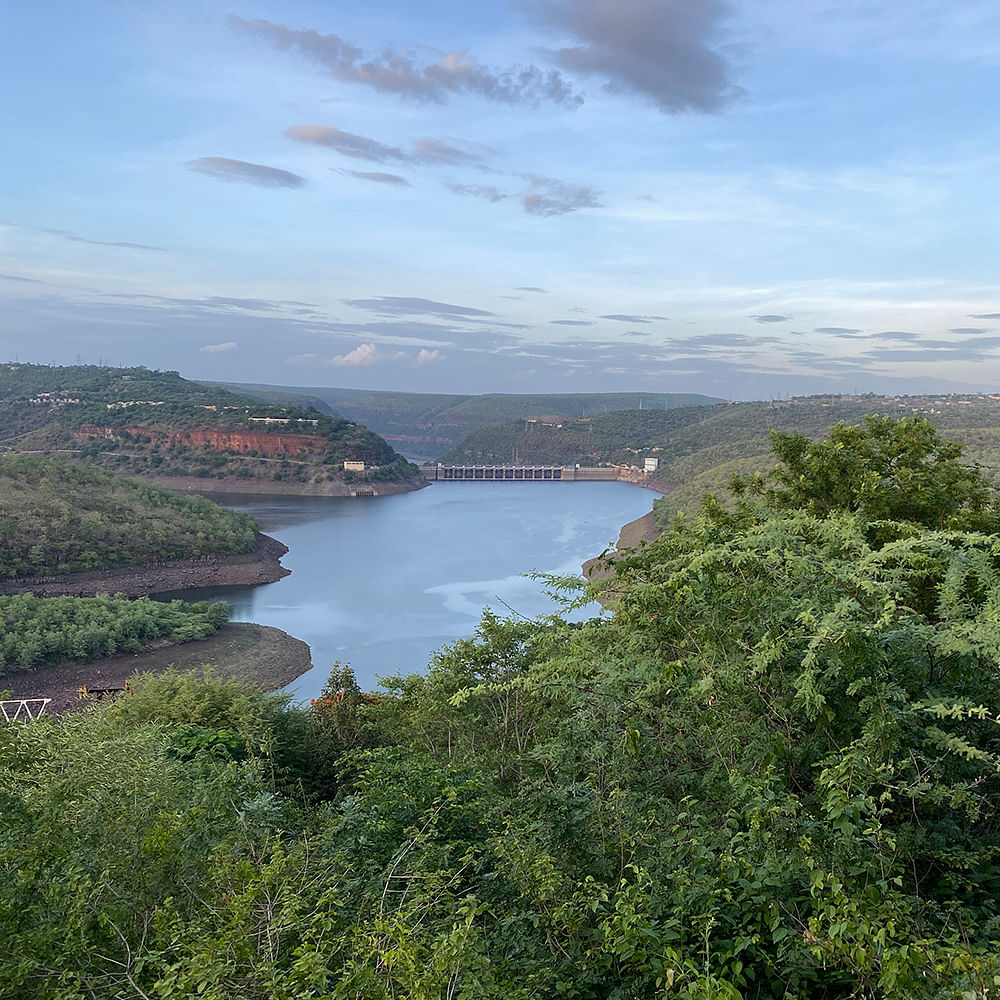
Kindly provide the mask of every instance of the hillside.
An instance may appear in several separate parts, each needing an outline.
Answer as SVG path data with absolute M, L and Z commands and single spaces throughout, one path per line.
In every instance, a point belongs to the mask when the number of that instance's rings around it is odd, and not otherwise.
M 718 399 L 697 394 L 673 393 L 513 394 L 455 395 L 386 392 L 314 387 L 295 388 L 245 383 L 223 383 L 227 387 L 259 399 L 287 403 L 304 396 L 319 398 L 341 417 L 363 423 L 381 435 L 406 454 L 421 459 L 438 458 L 459 444 L 471 433 L 485 426 L 542 415 L 577 418 L 609 412 L 638 409 L 663 410 L 719 403 Z
M 220 388 L 187 381 L 174 372 L 153 372 L 144 368 L 118 369 L 92 366 L 60 367 L 9 364 L 0 367 L 0 423 L 5 430 L 0 446 L 21 451 L 63 453 L 73 460 L 152 480 L 198 479 L 200 489 L 236 489 L 247 485 L 276 484 L 315 493 L 351 493 L 368 484 L 379 484 L 378 490 L 415 487 L 418 471 L 381 438 L 360 424 L 298 405 L 271 405 Z M 346 461 L 358 467 L 347 471 Z
M 250 553 L 257 544 L 258 527 L 250 516 L 221 507 L 204 498 L 173 493 L 96 468 L 79 468 L 42 455 L 0 454 L 0 581 L 40 575 L 62 575 L 202 557 Z

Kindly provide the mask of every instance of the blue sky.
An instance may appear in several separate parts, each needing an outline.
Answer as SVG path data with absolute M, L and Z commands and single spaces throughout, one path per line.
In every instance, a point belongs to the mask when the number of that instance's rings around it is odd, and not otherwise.
M 0 51 L 6 156 L 0 208 L 0 356 L 40 362 L 112 362 L 178 370 L 188 377 L 442 392 L 697 391 L 739 399 L 825 391 L 993 390 L 1000 365 L 1000 283 L 995 264 L 1000 224 L 1000 120 L 995 109 L 1000 53 L 1000 7 L 980 0 L 836 0 L 535 0 L 529 3 L 253 2 L 149 4 L 111 0 L 88 5 L 46 0 L 8 10 Z

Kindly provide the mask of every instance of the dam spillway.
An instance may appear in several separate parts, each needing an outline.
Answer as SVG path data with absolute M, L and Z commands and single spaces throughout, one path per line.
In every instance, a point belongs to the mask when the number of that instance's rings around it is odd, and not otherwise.
M 615 467 L 590 467 L 543 465 L 472 465 L 439 464 L 421 466 L 423 477 L 431 481 L 454 481 L 477 482 L 518 481 L 560 482 L 589 481 L 619 481 L 621 471 Z

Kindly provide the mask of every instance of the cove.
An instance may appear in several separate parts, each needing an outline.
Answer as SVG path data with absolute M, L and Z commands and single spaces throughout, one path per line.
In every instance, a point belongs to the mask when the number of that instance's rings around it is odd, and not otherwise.
M 364 689 L 374 688 L 378 676 L 422 671 L 440 647 L 475 632 L 483 608 L 534 617 L 558 610 L 539 583 L 521 575 L 533 571 L 578 576 L 582 561 L 613 545 L 623 524 L 649 512 L 654 495 L 634 485 L 613 483 L 442 483 L 415 492 L 371 499 L 313 497 L 213 495 L 215 501 L 252 514 L 264 530 L 290 547 L 282 563 L 293 572 L 282 580 L 262 586 L 202 588 L 169 595 L 191 600 L 225 600 L 232 607 L 232 619 L 275 626 L 310 644 L 314 667 L 288 689 L 303 701 L 318 696 L 335 660 L 351 665 Z

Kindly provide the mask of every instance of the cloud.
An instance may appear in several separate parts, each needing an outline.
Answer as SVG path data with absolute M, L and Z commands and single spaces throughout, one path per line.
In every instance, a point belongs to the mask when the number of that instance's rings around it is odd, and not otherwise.
M 381 315 L 429 315 L 448 318 L 459 317 L 492 317 L 496 314 L 480 309 L 457 305 L 416 297 L 380 296 L 366 299 L 348 299 L 342 300 L 346 305 L 374 312 Z
M 635 324 L 644 324 L 652 322 L 656 320 L 667 320 L 667 317 L 652 315 L 616 314 L 606 314 L 599 317 L 601 319 L 610 320 Z
M 0 274 L 0 281 L 4 281 L 35 284 L 46 285 L 51 283 L 38 279 L 15 275 L 4 274 Z
M 971 318 L 982 319 L 995 320 L 1000 319 L 1000 313 L 985 313 L 983 314 L 970 314 Z
M 409 181 L 405 178 L 396 174 L 384 172 L 370 172 L 331 168 L 335 172 L 342 175 L 379 183 L 398 186 L 411 186 Z
M 832 326 L 830 327 L 824 327 L 816 328 L 814 332 L 821 333 L 843 338 L 850 338 L 860 336 L 862 332 L 860 329 L 836 327 Z
M 554 320 L 549 322 L 553 325 L 576 326 L 589 326 L 594 325 L 594 321 L 564 319 Z
M 202 157 L 188 163 L 189 169 L 226 181 L 238 181 L 270 188 L 301 188 L 306 182 L 304 178 L 297 174 L 277 168 L 224 157 Z
M 916 333 L 905 331 L 882 331 L 871 335 L 872 339 L 891 340 L 908 342 L 917 341 L 921 338 Z
M 607 0 L 542 0 L 534 8 L 543 21 L 573 37 L 579 44 L 567 46 L 552 53 L 557 65 L 571 72 L 604 78 L 604 89 L 612 94 L 632 93 L 652 101 L 662 112 L 719 112 L 742 92 L 730 79 L 731 67 L 715 43 L 722 22 L 731 14 L 730 4 L 724 0 Z
M 299 142 L 331 148 L 345 156 L 377 162 L 406 162 L 410 159 L 407 154 L 397 148 L 384 145 L 373 139 L 341 130 L 332 126 L 311 124 L 293 126 L 285 130 L 284 135 Z
M 980 328 L 962 327 L 960 328 L 953 328 L 948 331 L 956 335 L 969 336 L 975 336 L 990 332 L 985 328 Z
M 462 184 L 449 180 L 444 182 L 444 186 L 449 190 L 458 195 L 476 197 L 495 203 L 506 199 L 511 196 L 494 186 Z
M 455 94 L 470 94 L 503 104 L 535 106 L 546 101 L 573 107 L 584 102 L 558 70 L 546 70 L 531 65 L 495 70 L 482 66 L 466 50 L 443 53 L 437 61 L 421 63 L 411 54 L 388 48 L 373 57 L 336 34 L 323 34 L 314 30 L 299 30 L 264 20 L 249 20 L 233 15 L 228 20 L 231 27 L 259 38 L 284 51 L 293 51 L 318 64 L 333 78 L 345 82 L 367 86 L 381 93 L 390 93 L 420 101 L 442 103 Z
M 548 294 L 548 290 L 537 286 L 516 286 L 515 290 L 544 294 Z
M 412 156 L 413 162 L 431 165 L 481 165 L 483 161 L 482 153 L 478 151 L 474 152 L 461 149 L 440 139 L 429 137 L 417 138 L 413 143 L 414 149 Z M 484 147 L 478 147 L 479 150 L 486 151 Z
M 336 367 L 363 367 L 375 365 L 387 357 L 378 350 L 374 343 L 363 343 L 346 354 L 330 358 L 325 364 Z
M 757 323 L 768 324 L 786 322 L 790 319 L 790 317 L 776 314 L 766 314 L 762 315 L 755 315 L 750 318 L 754 319 Z
M 199 351 L 206 353 L 220 353 L 232 351 L 237 349 L 237 343 L 232 341 L 206 345 L 201 347 Z
M 22 230 L 42 233 L 54 236 L 73 242 L 96 246 L 102 246 L 156 252 L 166 252 L 164 248 L 157 246 L 134 242 L 93 240 L 64 229 L 34 227 L 0 220 L 0 225 Z M 34 279 L 20 278 L 9 279 L 29 281 Z
M 440 360 L 443 356 L 440 350 L 436 350 L 421 349 L 418 353 L 416 360 L 417 367 L 434 363 Z
M 526 212 L 543 217 L 550 217 L 562 215 L 584 208 L 601 207 L 598 198 L 599 193 L 594 187 L 577 185 L 551 178 L 535 175 L 524 175 L 524 179 L 528 182 L 528 189 L 521 195 L 521 202 Z

